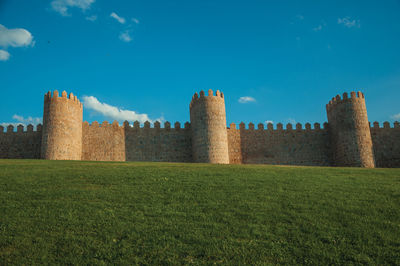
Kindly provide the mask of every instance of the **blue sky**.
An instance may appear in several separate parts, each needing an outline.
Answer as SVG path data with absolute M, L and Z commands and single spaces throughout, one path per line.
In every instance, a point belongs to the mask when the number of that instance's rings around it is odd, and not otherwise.
M 50 0 L 46 1 L 0 0 L 0 79 L 3 98 L 0 108 L 0 123 L 39 122 L 42 115 L 44 94 L 49 90 L 73 92 L 85 103 L 84 120 L 90 121 L 148 119 L 153 121 L 160 118 L 173 122 L 178 121 L 183 123 L 189 120 L 189 103 L 194 92 L 211 88 L 222 90 L 226 99 L 227 123 L 267 122 L 326 122 L 325 104 L 337 94 L 361 88 L 366 96 L 369 121 L 389 121 L 400 120 L 400 0 L 372 1 L 238 1 L 210 0 L 173 1 L 163 0 L 130 1 L 82 0 Z

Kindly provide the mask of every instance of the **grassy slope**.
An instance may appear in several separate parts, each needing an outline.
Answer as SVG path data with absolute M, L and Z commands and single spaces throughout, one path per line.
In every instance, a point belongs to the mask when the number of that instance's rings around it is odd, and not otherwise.
M 175 264 L 200 263 L 299 264 L 357 263 L 378 264 L 400 264 L 400 169 L 371 169 L 263 166 L 144 163 L 107 163 L 18 160 L 0 160 L 0 264 L 63 263 L 95 264 L 110 263 L 123 264 L 128 263 Z

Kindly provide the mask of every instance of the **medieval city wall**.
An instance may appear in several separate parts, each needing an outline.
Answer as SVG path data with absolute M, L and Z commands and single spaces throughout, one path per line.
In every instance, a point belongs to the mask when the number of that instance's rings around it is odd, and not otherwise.
M 90 126 L 88 122 L 84 122 L 82 128 L 82 160 L 95 161 L 125 161 L 125 135 L 124 128 L 119 126 L 118 122 L 114 122 L 111 124 L 105 121 L 101 125 L 97 122 L 93 122 Z
M 161 128 L 160 122 L 155 122 L 153 129 L 148 121 L 144 123 L 144 127 L 140 127 L 139 123 L 135 122 L 133 127 L 124 125 L 125 133 L 125 143 L 126 161 L 145 161 L 168 162 L 192 162 L 192 134 L 189 122 L 182 128 L 180 123 L 176 122 L 173 129 L 168 121 L 164 123 L 164 128 Z
M 389 122 L 384 122 L 381 128 L 378 122 L 374 122 L 372 127 L 370 128 L 373 145 L 376 167 L 400 167 L 400 122 L 395 122 L 392 128 Z
M 2 126 L 0 126 L 0 158 L 5 159 L 40 159 L 41 146 L 42 136 L 42 126 L 38 125 L 35 131 L 33 125 L 29 125 L 25 128 L 21 125 L 17 127 L 17 131 L 15 131 L 13 126 L 11 125 L 7 127 L 6 133 Z
M 107 161 L 147 161 L 170 162 L 192 162 L 192 149 L 190 124 L 186 122 L 185 128 L 181 128 L 180 123 L 176 122 L 173 129 L 169 122 L 164 123 L 164 129 L 159 122 L 155 122 L 152 128 L 149 122 L 144 123 L 143 127 L 140 126 L 139 122 L 135 122 L 132 127 L 127 121 L 121 127 L 116 121 L 111 124 L 104 122 L 100 125 L 95 121 L 90 125 L 84 121 L 82 132 L 82 160 Z
M 141 127 L 138 122 L 132 126 L 126 123 L 121 126 L 115 122 L 111 124 L 104 122 L 100 124 L 94 122 L 90 125 L 84 121 L 82 128 L 82 160 L 105 161 L 149 161 L 172 162 L 193 162 L 190 124 L 186 123 L 185 128 L 181 128 L 178 122 L 173 129 L 167 121 L 162 129 L 157 121 L 153 127 L 148 123 Z M 237 129 L 234 123 L 227 130 L 230 163 L 241 164 L 241 163 L 303 165 L 327 166 L 332 165 L 332 151 L 326 122 L 322 129 L 317 122 L 312 129 L 309 123 L 303 128 L 298 124 L 294 129 L 290 124 L 284 129 L 282 124 L 277 124 L 275 129 L 271 123 L 264 129 L 263 124 L 259 124 L 256 130 L 251 122 L 247 128 L 242 122 Z M 39 159 L 41 150 L 42 126 L 38 125 L 36 129 L 31 125 L 25 128 L 21 125 L 16 129 L 12 126 L 5 128 L 0 126 L 0 159 Z M 375 121 L 370 129 L 374 150 L 375 163 L 377 167 L 400 167 L 400 125 L 397 121 L 391 126 L 388 121 L 380 125 Z
M 257 129 L 254 128 L 254 124 L 250 123 L 247 129 L 242 122 L 237 129 L 234 123 L 227 129 L 228 135 L 228 143 L 230 163 L 259 164 L 305 165 L 312 166 L 327 166 L 332 165 L 332 158 L 330 142 L 326 123 L 322 129 L 319 124 L 315 122 L 313 130 L 308 122 L 303 129 L 301 124 L 297 124 L 295 130 L 290 123 L 283 130 L 283 125 L 279 123 L 274 130 L 272 123 L 268 125 L 266 130 L 263 124 L 259 124 Z

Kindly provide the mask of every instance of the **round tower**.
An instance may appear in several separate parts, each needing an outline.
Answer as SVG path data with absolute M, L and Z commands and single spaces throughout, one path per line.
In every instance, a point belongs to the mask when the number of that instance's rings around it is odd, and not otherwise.
M 203 91 L 201 91 L 199 96 L 195 93 L 190 104 L 190 115 L 192 135 L 192 145 L 194 162 L 198 162 L 220 164 L 228 164 L 229 162 L 228 144 L 224 95 L 218 91 L 213 96 L 213 91 L 209 89 L 207 97 Z
M 82 124 L 83 114 L 82 105 L 78 99 L 71 93 L 67 98 L 67 94 L 64 90 L 61 97 L 56 89 L 52 95 L 49 91 L 44 98 L 44 103 L 43 122 L 42 137 L 41 158 L 51 160 L 81 160 L 82 148 Z
M 366 107 L 364 94 L 360 92 L 350 92 L 350 99 L 347 93 L 344 93 L 342 98 L 338 95 L 334 98 L 326 105 L 329 127 L 332 143 L 334 164 L 338 166 L 348 166 L 374 168 L 375 164 L 373 152 L 373 148 L 369 124 Z

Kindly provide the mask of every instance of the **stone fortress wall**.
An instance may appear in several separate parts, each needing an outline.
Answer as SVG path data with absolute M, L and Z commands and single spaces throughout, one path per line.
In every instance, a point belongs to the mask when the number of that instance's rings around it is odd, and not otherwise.
M 207 96 L 202 90 L 199 94 L 195 93 L 189 106 L 191 123 L 186 122 L 183 126 L 177 121 L 172 128 L 170 122 L 165 122 L 163 126 L 157 121 L 152 125 L 146 121 L 142 127 L 137 120 L 132 124 L 125 122 L 120 126 L 115 120 L 111 125 L 107 122 L 90 124 L 82 121 L 82 105 L 72 93 L 67 97 L 66 91 L 59 96 L 57 91 L 45 94 L 43 122 L 44 126 L 38 125 L 35 131 L 32 125 L 27 126 L 26 131 L 21 124 L 15 133 L 13 126 L 8 126 L 6 132 L 0 126 L 0 158 L 58 159 L 98 161 L 136 161 L 189 162 L 247 164 L 268 164 L 330 166 L 382 167 L 400 167 L 400 124 L 396 121 L 392 127 L 386 121 L 381 128 L 377 121 L 370 126 L 367 115 L 364 95 L 360 93 L 343 94 L 343 97 L 337 96 L 327 104 L 328 123 L 320 124 L 316 123 L 312 126 L 308 122 L 304 127 L 300 124 L 292 125 L 287 123 L 285 130 L 281 122 L 275 126 L 269 123 L 265 129 L 263 124 L 258 124 L 256 129 L 252 122 L 247 126 L 243 123 L 226 127 L 225 102 L 223 92 L 209 90 Z

